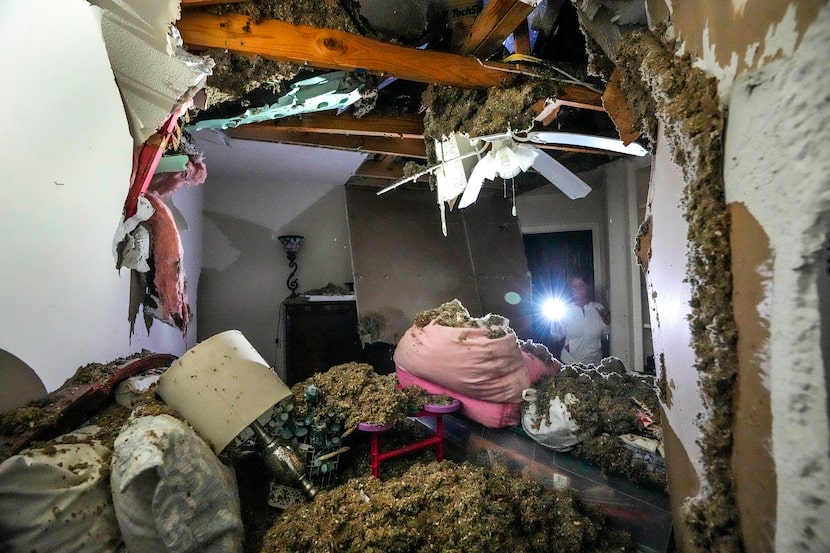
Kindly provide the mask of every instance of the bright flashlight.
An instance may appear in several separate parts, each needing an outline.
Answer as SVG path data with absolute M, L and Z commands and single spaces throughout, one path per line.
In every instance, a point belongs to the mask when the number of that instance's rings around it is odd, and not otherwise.
M 566 314 L 566 304 L 560 299 L 555 298 L 553 299 L 549 299 L 545 301 L 542 307 L 542 312 L 546 318 L 552 321 L 558 321 Z

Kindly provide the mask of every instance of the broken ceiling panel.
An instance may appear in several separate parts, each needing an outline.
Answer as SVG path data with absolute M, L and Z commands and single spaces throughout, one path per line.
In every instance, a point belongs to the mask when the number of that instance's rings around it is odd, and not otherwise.
M 141 2 L 137 0 L 91 0 L 92 4 L 99 6 L 103 11 L 102 28 L 107 51 L 115 78 L 121 93 L 135 144 L 142 144 L 163 124 L 178 107 L 190 101 L 195 93 L 202 88 L 213 67 L 212 60 L 187 53 L 173 24 L 179 17 L 179 0 L 167 0 L 159 2 Z
M 342 110 L 360 100 L 363 84 L 349 73 L 338 71 L 309 78 L 293 83 L 289 92 L 278 99 L 275 103 L 247 109 L 242 114 L 226 118 L 206 119 L 197 122 L 193 127 L 196 131 L 204 129 L 225 129 L 251 123 L 268 121 L 293 115 L 336 109 Z
M 580 0 L 575 3 L 579 17 L 579 22 L 585 31 L 600 47 L 611 60 L 616 59 L 617 46 L 622 35 L 636 28 L 646 28 L 647 20 L 644 3 L 627 0 Z

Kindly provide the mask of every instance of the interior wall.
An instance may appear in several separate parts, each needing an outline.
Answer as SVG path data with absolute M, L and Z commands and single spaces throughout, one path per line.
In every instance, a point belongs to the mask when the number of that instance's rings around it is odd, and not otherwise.
M 818 308 L 830 290 L 826 251 L 830 237 L 830 160 L 826 154 L 830 140 L 827 60 L 827 46 L 830 42 L 830 8 L 825 7 L 792 56 L 737 78 L 729 107 L 730 123 L 727 130 L 725 179 L 727 196 L 733 216 L 734 278 L 746 283 L 734 297 L 735 313 L 743 327 L 739 333 L 741 393 L 734 465 L 745 538 L 753 550 L 802 551 L 816 552 L 830 550 L 830 530 L 824 522 L 830 519 L 830 422 L 828 408 L 827 312 Z M 759 485 L 756 476 L 759 472 L 771 475 Z M 769 110 L 774 105 L 791 107 L 783 110 Z M 786 204 L 782 207 L 782 192 L 786 193 Z
M 689 324 L 691 289 L 686 277 L 688 224 L 683 215 L 682 200 L 685 183 L 681 169 L 673 161 L 660 125 L 655 154 L 652 162 L 651 185 L 647 213 L 651 218 L 651 239 L 646 281 L 648 288 L 653 345 L 658 378 L 665 383 L 663 425 L 668 437 L 665 442 L 667 472 L 676 538 L 682 552 L 690 541 L 687 525 L 683 523 L 683 505 L 688 498 L 695 497 L 700 489 L 700 475 L 703 471 L 700 452 L 698 419 L 706 412 L 698 388 L 698 374 L 695 368 L 695 353 L 691 346 L 691 335 Z
M 177 329 L 156 323 L 148 336 L 140 321 L 131 339 L 128 320 L 129 272 L 115 270 L 112 242 L 129 185 L 133 143 L 102 37 L 99 11 L 84 1 L 6 0 L 0 6 L 0 48 L 13 54 L 0 57 L 0 73 L 4 75 L 2 131 L 7 138 L 0 153 L 0 233 L 4 238 L 0 254 L 0 313 L 0 348 L 15 356 L 34 369 L 49 391 L 57 388 L 81 366 L 93 362 L 107 362 L 143 349 L 180 355 L 193 343 L 194 327 L 185 338 Z M 198 203 L 199 191 L 190 191 L 177 203 L 182 213 L 188 213 L 191 202 Z M 184 232 L 186 252 L 199 249 Z M 198 267 L 187 263 L 185 270 L 198 276 Z M 37 21 L 35 25 L 20 26 L 19 21 Z M 191 297 L 195 297 L 196 285 L 191 283 Z
M 401 188 L 381 196 L 376 195 L 378 188 L 353 184 L 346 188 L 358 307 L 360 315 L 381 314 L 385 324 L 381 331 L 381 341 L 396 344 L 418 313 L 457 298 L 475 318 L 491 312 L 507 317 L 520 339 L 529 337 L 523 304 L 510 304 L 505 298 L 508 292 L 516 292 L 521 299 L 528 297 L 529 285 L 526 261 L 517 222 L 511 214 L 511 204 L 502 198 L 491 198 L 488 190 L 484 191 L 476 204 L 465 209 L 447 211 L 447 237 L 442 234 L 439 210 L 433 192 Z
M 729 115 L 724 154 L 724 179 L 731 223 L 734 319 L 738 328 L 737 358 L 738 378 L 733 390 L 720 389 L 708 402 L 728 402 L 734 408 L 731 448 L 732 491 L 740 523 L 731 537 L 747 551 L 828 551 L 830 535 L 824 521 L 830 519 L 830 441 L 828 427 L 828 361 L 826 357 L 826 313 L 821 307 L 828 293 L 827 262 L 828 222 L 828 163 L 826 155 L 828 109 L 826 63 L 826 45 L 830 39 L 830 8 L 826 2 L 787 2 L 768 0 L 733 2 L 725 12 L 723 3 L 658 0 L 648 2 L 652 29 L 664 20 L 669 23 L 668 36 L 679 39 L 678 50 L 690 55 L 696 66 L 719 78 L 719 93 Z M 699 450 L 718 447 L 704 440 L 689 424 L 688 433 L 667 441 L 669 481 L 675 513 L 681 512 L 677 503 L 695 495 L 694 473 L 700 474 Z M 675 301 L 673 290 L 686 288 L 680 270 L 674 269 L 677 285 L 665 280 L 652 302 L 656 352 L 668 344 L 686 343 L 685 330 L 679 325 L 671 335 L 666 330 L 665 313 L 685 315 L 688 300 Z M 683 382 L 669 375 L 668 403 L 669 431 L 695 416 L 694 409 L 682 415 L 677 403 L 703 402 L 692 370 Z M 656 244 L 660 232 L 674 233 L 679 249 L 683 228 L 661 230 L 657 224 L 672 212 L 655 207 L 650 274 L 658 262 L 662 273 L 672 274 L 670 249 L 659 255 Z M 685 520 L 674 516 L 679 551 L 696 551 Z M 656 166 L 651 181 L 655 199 L 668 192 Z M 666 358 L 665 365 L 672 374 L 681 374 L 683 367 Z M 705 506 L 715 522 L 720 515 L 715 505 Z M 672 481 L 680 475 L 685 482 Z
M 673 36 L 678 40 L 678 50 L 686 52 L 696 59 L 696 65 L 720 80 L 719 93 L 722 99 L 728 99 L 734 77 L 745 71 L 756 69 L 776 59 L 790 56 L 800 45 L 807 30 L 827 0 L 734 0 L 727 4 L 720 0 L 646 0 L 651 25 L 671 19 Z
M 195 133 L 196 144 L 204 154 L 209 173 L 204 188 L 203 230 L 204 250 L 198 307 L 200 316 L 198 337 L 200 341 L 227 329 L 238 329 L 269 363 L 273 363 L 279 374 L 284 374 L 284 361 L 281 346 L 278 342 L 281 302 L 291 293 L 286 284 L 290 272 L 285 252 L 277 237 L 283 234 L 299 234 L 305 238 L 297 255 L 299 292 L 320 288 L 330 283 L 345 287 L 345 282 L 354 282 L 343 186 L 366 156 L 358 153 L 231 139 L 211 130 Z

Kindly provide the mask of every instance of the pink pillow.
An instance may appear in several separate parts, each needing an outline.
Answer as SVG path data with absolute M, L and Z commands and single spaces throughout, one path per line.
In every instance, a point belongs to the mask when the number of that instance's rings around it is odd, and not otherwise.
M 519 424 L 521 420 L 521 403 L 501 403 L 485 401 L 467 396 L 416 376 L 399 366 L 396 366 L 396 374 L 401 387 L 406 387 L 417 385 L 432 394 L 449 396 L 461 401 L 461 406 L 458 412 L 475 421 L 487 427 L 494 428 L 500 428 Z
M 488 329 L 447 327 L 431 323 L 425 327 L 411 326 L 399 341 L 394 354 L 395 364 L 415 376 L 471 398 L 491 402 L 520 404 L 523 389 L 530 387 L 531 380 L 515 334 L 511 332 L 500 338 L 488 338 Z
M 542 377 L 551 374 L 556 374 L 561 371 L 562 366 L 561 362 L 553 358 L 553 365 L 547 365 L 537 357 L 523 350 L 522 349 L 521 353 L 528 371 L 531 385 L 535 385 Z

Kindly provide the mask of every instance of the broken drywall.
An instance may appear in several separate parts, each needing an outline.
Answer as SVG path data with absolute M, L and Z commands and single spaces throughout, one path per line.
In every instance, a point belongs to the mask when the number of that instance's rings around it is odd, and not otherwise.
M 667 148 L 673 162 L 679 168 L 683 185 L 680 213 L 687 224 L 685 256 L 685 283 L 689 284 L 689 296 L 680 303 L 688 310 L 689 336 L 697 382 L 683 382 L 682 390 L 699 390 L 704 409 L 695 420 L 701 434 L 697 438 L 702 471 L 700 493 L 687 501 L 675 520 L 684 524 L 690 547 L 696 551 L 735 551 L 741 548 L 741 534 L 730 467 L 732 456 L 733 388 L 737 373 L 736 332 L 731 303 L 732 283 L 730 268 L 729 219 L 724 200 L 722 174 L 722 150 L 723 114 L 719 107 L 716 81 L 693 67 L 689 56 L 678 57 L 651 33 L 634 31 L 622 37 L 619 47 L 619 63 L 623 90 L 638 91 L 639 114 L 649 115 L 647 109 L 653 109 L 662 135 L 657 148 Z M 647 275 L 653 295 L 651 302 L 658 310 L 652 315 L 661 324 L 666 324 L 664 310 L 671 305 L 663 295 L 677 287 L 677 281 L 657 283 L 661 275 L 657 268 L 659 225 L 656 207 L 653 212 L 654 236 L 651 246 L 654 252 Z M 688 373 L 688 367 L 673 364 L 666 357 L 666 373 L 669 380 Z M 667 415 L 671 423 L 680 400 L 692 395 L 676 394 Z M 679 435 L 680 441 L 688 450 L 695 437 Z M 658 344 L 659 330 L 655 335 L 655 351 L 659 351 L 667 344 Z M 641 126 L 644 131 L 653 132 L 646 118 Z M 676 277 L 677 266 L 663 269 Z M 664 185 L 652 176 L 658 188 Z M 677 230 L 667 229 L 676 236 Z
M 728 3 L 718 0 L 681 1 L 677 0 L 646 0 L 652 29 L 658 23 L 671 20 L 667 35 L 678 42 L 678 51 L 695 57 L 695 66 L 720 80 L 718 92 L 723 101 L 727 101 L 734 77 L 745 71 L 759 68 L 773 60 L 791 55 L 801 43 L 808 28 L 827 1 L 821 0 L 733 0 Z
M 830 8 L 826 4 L 791 57 L 768 64 L 762 70 L 742 76 L 736 81 L 729 106 L 730 120 L 726 137 L 725 164 L 726 198 L 730 202 L 741 205 L 769 238 L 769 259 L 747 268 L 758 282 L 766 283 L 763 297 L 744 307 L 756 309 L 758 318 L 768 326 L 770 339 L 759 360 L 771 400 L 772 422 L 771 448 L 779 492 L 775 520 L 775 551 L 827 552 L 830 546 L 830 461 L 828 419 L 828 361 L 822 345 L 828 343 L 826 313 L 818 309 L 830 289 L 830 275 L 827 271 L 827 242 L 830 237 L 830 160 L 825 152 L 830 139 L 827 58 L 827 45 L 830 41 Z
M 187 53 L 184 49 L 177 30 L 172 25 L 179 17 L 179 2 L 175 0 L 160 2 L 140 2 L 133 0 L 89 0 L 103 10 L 102 30 L 111 66 L 123 100 L 135 145 L 143 144 L 170 116 L 176 109 L 190 101 L 195 93 L 202 89 L 213 66 L 212 60 Z

